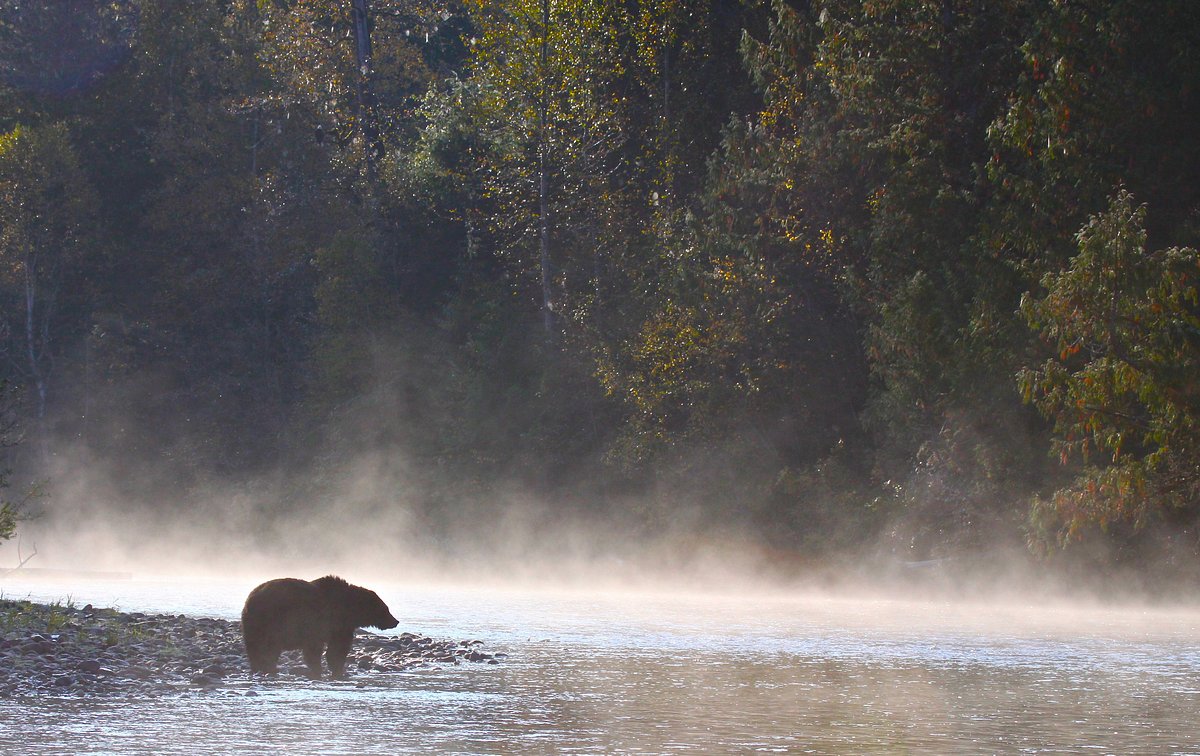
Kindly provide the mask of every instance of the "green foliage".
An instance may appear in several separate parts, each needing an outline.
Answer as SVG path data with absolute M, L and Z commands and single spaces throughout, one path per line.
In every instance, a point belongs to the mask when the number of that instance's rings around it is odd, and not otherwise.
M 3 258 L 6 277 L 20 276 L 25 280 L 39 281 L 56 277 L 84 247 L 93 201 L 93 193 L 82 172 L 67 129 L 62 123 L 41 127 L 18 126 L 0 136 L 0 220 L 3 224 L 0 239 L 0 254 Z
M 1146 206 L 1135 204 L 1131 194 L 1123 189 L 1113 197 L 1107 212 L 1092 217 L 1077 235 L 1078 252 L 1066 270 L 1043 277 L 1044 297 L 1027 296 L 1021 305 L 1025 318 L 1055 354 L 1039 366 L 1023 371 L 1019 379 L 1025 397 L 1055 423 L 1055 448 L 1064 464 L 1076 457 L 1085 467 L 1076 483 L 1039 502 L 1035 516 L 1041 534 L 1065 544 L 1077 539 L 1093 523 L 1104 529 L 1123 521 L 1142 528 L 1150 519 L 1172 510 L 1197 511 L 1200 480 L 1191 462 L 1200 454 L 1200 397 L 1193 379 L 1200 367 L 1200 254 L 1190 247 L 1147 251 Z
M 10 462 L 11 452 L 20 445 L 19 424 L 19 397 L 13 386 L 6 381 L 0 381 L 0 452 L 4 452 L 5 463 Z M 21 499 L 11 500 L 0 493 L 0 542 L 10 540 L 16 533 L 19 523 L 31 516 L 27 508 L 30 501 L 40 497 L 40 490 L 35 486 L 29 489 Z M 10 471 L 5 468 L 0 470 L 0 492 L 7 492 L 10 486 Z
M 15 507 L 9 502 L 2 502 L 0 505 L 0 541 L 10 540 L 14 536 L 18 521 L 18 513 Z
M 87 269 L 87 257 L 96 255 L 93 230 L 96 197 L 83 171 L 65 124 L 56 123 L 32 127 L 19 126 L 0 136 L 0 325 L 0 339 L 25 382 L 32 390 L 39 424 L 44 419 L 58 341 L 76 334 L 63 316 L 83 295 L 81 274 Z
M 1033 285 L 1042 274 L 1063 267 L 1076 252 L 1074 234 L 1088 217 L 1104 210 L 1115 186 L 1124 186 L 1151 208 L 1146 227 L 1152 246 L 1197 242 L 1193 214 L 1200 203 L 1200 189 L 1188 177 L 1200 169 L 1200 147 L 1187 136 L 1200 122 L 1193 84 L 1200 75 L 1200 57 L 1193 42 L 1200 30 L 1200 13 L 1194 3 L 1125 0 L 1101 3 L 1053 3 L 1037 10 L 1020 50 L 1022 62 L 1007 110 L 987 131 L 993 152 L 986 169 L 996 190 L 993 199 L 994 218 L 989 222 L 989 240 L 1028 275 Z
M 273 85 L 262 94 L 262 105 L 296 118 L 330 155 L 332 166 L 344 181 L 366 178 L 380 158 L 408 128 L 407 118 L 434 73 L 419 40 L 439 37 L 441 16 L 449 10 L 431 3 L 376 0 L 366 5 L 369 15 L 365 22 L 369 37 L 369 51 L 360 50 L 352 3 L 329 0 L 306 0 L 302 2 L 259 3 L 261 37 L 255 51 Z M 370 54 L 365 63 L 358 60 L 363 51 Z M 374 191 L 369 185 L 361 191 Z
M 1200 150 L 1185 134 L 1200 127 L 1200 110 L 1191 85 L 1200 73 L 1200 58 L 1192 41 L 1200 28 L 1198 6 L 1184 2 L 1057 3 L 1037 10 L 1021 51 L 1023 62 L 1007 112 L 988 129 L 994 153 L 986 169 L 996 188 L 987 230 L 990 245 L 1008 255 L 1033 289 L 1041 278 L 1046 294 L 1025 296 L 1024 315 L 1056 348 L 1056 359 L 1039 364 L 1030 358 L 1021 374 L 1022 392 L 1055 422 L 1055 455 L 1083 468 L 1076 483 L 1036 497 L 1031 516 L 1031 538 L 1041 547 L 1090 539 L 1118 543 L 1165 542 L 1188 530 L 1196 500 L 1188 472 L 1195 452 L 1185 428 L 1189 400 L 1170 395 L 1178 381 L 1169 366 L 1153 362 L 1169 354 L 1186 359 L 1187 339 L 1170 317 L 1183 317 L 1187 308 L 1168 287 L 1189 285 L 1171 278 L 1179 252 L 1163 251 L 1175 245 L 1196 245 L 1200 196 L 1194 182 L 1180 179 L 1200 169 Z M 1116 186 L 1124 186 L 1146 205 L 1136 208 L 1125 189 L 1112 196 Z M 1063 302 L 1078 300 L 1079 312 L 1062 311 Z M 1195 543 L 1184 539 L 1184 553 L 1194 553 Z
M 524 294 L 539 303 L 546 330 L 561 330 L 563 319 L 577 318 L 612 246 L 622 244 L 622 211 L 629 198 L 619 186 L 622 141 L 627 128 L 627 110 L 618 85 L 626 78 L 618 39 L 626 18 L 619 3 L 516 0 L 505 3 L 468 3 L 478 35 L 472 45 L 473 125 L 486 149 L 479 151 L 480 199 L 489 204 L 484 228 L 496 250 L 524 284 Z
M 1200 6 L 1190 0 L 1032 3 L 1024 0 L 838 0 L 739 4 L 712 0 L 470 0 L 460 3 L 269 0 L 48 3 L 0 0 L 0 375 L 37 400 L 25 405 L 36 441 L 13 464 L 33 469 L 72 443 L 102 462 L 156 461 L 143 475 L 122 476 L 132 490 L 302 468 L 323 485 L 352 477 L 350 459 L 365 452 L 406 482 L 431 528 L 452 527 L 468 505 L 513 482 L 563 507 L 622 513 L 646 527 L 747 528 L 786 550 L 863 545 L 882 533 L 911 556 L 964 552 L 1032 530 L 1039 543 L 1068 543 L 1104 527 L 1121 538 L 1150 523 L 1187 524 L 1198 506 L 1193 392 L 1200 159 Z M 12 507 L 0 510 L 0 536 L 14 526 Z

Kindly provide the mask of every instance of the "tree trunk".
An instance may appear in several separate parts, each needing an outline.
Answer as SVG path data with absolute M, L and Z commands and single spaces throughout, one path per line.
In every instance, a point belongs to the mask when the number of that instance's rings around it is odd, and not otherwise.
M 541 88 L 539 106 L 538 179 L 539 205 L 539 256 L 541 277 L 543 325 L 547 340 L 552 340 L 554 325 L 550 247 L 550 233 L 547 164 L 549 119 L 548 64 L 549 46 L 550 0 L 542 0 L 541 7 L 542 22 L 540 59 L 541 67 Z
M 374 103 L 371 82 L 372 55 L 370 31 L 370 14 L 368 0 L 352 0 L 352 17 L 354 29 L 357 70 L 356 83 L 356 104 L 359 132 L 363 141 L 367 171 L 370 178 L 374 179 L 377 154 L 380 149 L 378 134 L 374 122 Z
M 43 369 L 42 360 L 48 340 L 48 322 L 43 321 L 41 339 L 38 339 L 36 309 L 37 299 L 36 262 L 27 255 L 23 262 L 24 272 L 25 322 L 26 353 L 30 377 L 33 383 L 36 396 L 37 444 L 43 463 L 47 461 L 48 455 L 47 440 L 45 430 L 45 420 L 48 390 L 47 385 L 47 375 Z

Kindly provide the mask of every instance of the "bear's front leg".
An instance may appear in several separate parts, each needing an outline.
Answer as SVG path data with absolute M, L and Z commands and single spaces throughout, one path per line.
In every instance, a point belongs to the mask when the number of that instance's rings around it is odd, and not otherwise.
M 308 676 L 313 679 L 319 679 L 322 675 L 321 663 L 322 649 L 322 644 L 318 642 L 305 645 L 302 649 L 303 657 L 308 669 Z
M 274 674 L 277 670 L 277 662 L 280 651 L 263 643 L 257 643 L 247 640 L 246 649 L 251 671 L 255 673 L 268 674 Z
M 353 640 L 354 628 L 347 630 L 337 630 L 329 637 L 326 652 L 326 659 L 332 675 L 335 679 L 343 679 L 345 675 L 345 664 Z

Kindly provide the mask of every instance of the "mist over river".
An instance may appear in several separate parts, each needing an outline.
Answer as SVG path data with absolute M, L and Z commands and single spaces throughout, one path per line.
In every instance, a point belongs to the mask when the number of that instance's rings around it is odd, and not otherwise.
M 689 752 L 924 753 L 1200 753 L 1200 613 L 1181 609 L 1063 608 L 1036 603 L 973 603 L 817 596 L 713 596 L 421 587 L 364 581 L 385 599 L 405 631 L 441 638 L 481 640 L 486 651 L 508 655 L 499 665 L 435 664 L 397 673 L 359 672 L 344 682 L 230 680 L 218 688 L 155 697 L 47 695 L 0 699 L 0 754 L 200 753 L 648 753 Z M 2 597 L 234 619 L 255 580 L 38 580 L 11 575 L 0 578 Z

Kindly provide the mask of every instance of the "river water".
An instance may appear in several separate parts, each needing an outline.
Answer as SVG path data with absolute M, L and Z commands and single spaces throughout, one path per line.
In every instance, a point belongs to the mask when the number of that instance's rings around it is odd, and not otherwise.
M 502 663 L 434 666 L 398 673 L 361 673 L 347 682 L 234 682 L 221 690 L 150 699 L 45 697 L 0 701 L 0 754 L 248 753 L 362 754 L 433 753 L 1082 753 L 1200 753 L 1200 614 L 1190 610 L 1067 608 L 1019 603 L 909 601 L 873 598 L 698 596 L 429 588 L 371 583 L 402 621 L 396 631 L 483 642 L 483 651 L 508 654 Z M 0 581 L 3 597 L 102 605 L 137 611 L 235 618 L 253 581 L 134 580 L 38 582 L 8 577 Z

